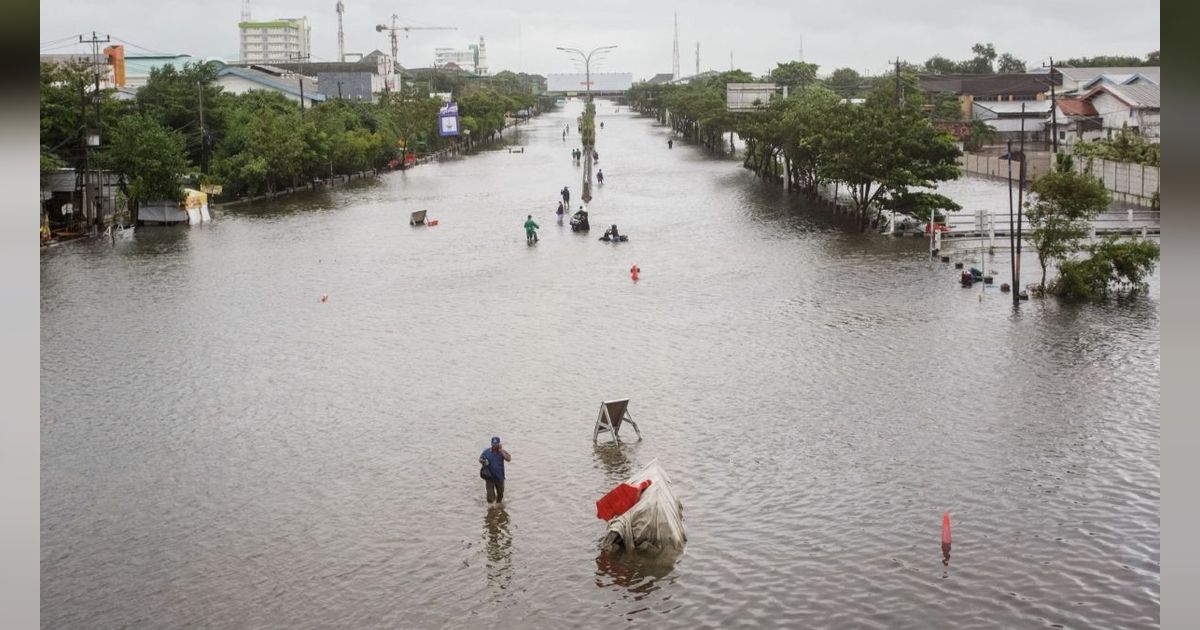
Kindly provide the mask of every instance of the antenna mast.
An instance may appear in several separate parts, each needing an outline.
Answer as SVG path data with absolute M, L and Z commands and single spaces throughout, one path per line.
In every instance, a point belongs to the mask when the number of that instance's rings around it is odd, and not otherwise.
M 249 0 L 243 0 L 242 4 L 241 17 L 241 21 L 246 22 L 250 21 L 251 19 L 250 3 Z
M 343 21 L 344 5 L 342 0 L 338 0 L 336 6 L 336 10 L 338 17 L 338 29 L 337 33 L 338 51 L 338 62 L 344 62 L 344 42 Z
M 680 62 L 678 36 L 678 26 L 677 11 L 674 15 L 674 31 L 673 54 L 673 63 L 672 72 L 673 80 L 678 80 L 680 77 Z

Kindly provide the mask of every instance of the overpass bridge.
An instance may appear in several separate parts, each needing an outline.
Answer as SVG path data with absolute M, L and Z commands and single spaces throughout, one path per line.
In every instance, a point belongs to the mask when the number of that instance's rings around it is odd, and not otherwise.
M 591 95 L 596 96 L 616 96 L 623 95 L 632 85 L 632 73 L 618 73 L 591 73 Z M 554 95 L 565 95 L 570 96 L 588 93 L 588 76 L 584 73 L 577 73 L 555 74 L 546 74 L 547 82 L 547 93 Z

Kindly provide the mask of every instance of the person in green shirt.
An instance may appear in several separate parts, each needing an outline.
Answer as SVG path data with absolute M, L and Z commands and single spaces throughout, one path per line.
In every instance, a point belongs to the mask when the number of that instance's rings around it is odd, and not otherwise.
M 531 244 L 536 243 L 538 239 L 536 231 L 539 227 L 537 223 L 532 220 L 532 215 L 528 215 L 527 220 L 524 224 L 527 238 L 527 244 Z

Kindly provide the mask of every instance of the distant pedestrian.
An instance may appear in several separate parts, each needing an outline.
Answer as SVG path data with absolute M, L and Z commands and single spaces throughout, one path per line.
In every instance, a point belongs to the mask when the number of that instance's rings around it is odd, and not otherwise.
M 562 197 L 564 204 L 569 207 L 570 193 L 568 187 L 564 186 L 560 193 Z
M 668 142 L 668 147 L 669 149 L 673 148 L 673 139 L 669 139 Z
M 603 184 L 604 182 L 604 176 L 602 170 L 598 170 L 597 175 L 597 180 L 599 184 Z
M 601 122 L 600 125 L 600 126 L 603 130 L 604 126 L 604 122 Z
M 527 237 L 527 244 L 531 244 L 536 243 L 538 239 L 536 231 L 539 227 L 537 223 L 533 221 L 532 216 L 529 214 L 527 220 L 524 225 Z
M 511 460 L 511 455 L 503 448 L 499 437 L 491 437 L 491 447 L 482 452 L 479 459 L 481 466 L 480 475 L 485 481 L 486 497 L 489 505 L 502 502 L 504 493 L 505 475 L 504 463 Z

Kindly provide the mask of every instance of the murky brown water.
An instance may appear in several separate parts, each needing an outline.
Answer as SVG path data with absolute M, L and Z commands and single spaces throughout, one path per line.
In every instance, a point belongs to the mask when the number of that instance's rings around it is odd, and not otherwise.
M 576 109 L 541 117 L 519 133 L 525 154 L 497 152 L 390 176 L 324 195 L 220 212 L 211 226 L 140 230 L 132 241 L 61 246 L 42 255 L 42 620 L 45 627 L 465 627 L 564 627 L 601 625 L 852 627 L 1156 627 L 1159 619 L 1159 326 L 1157 277 L 1148 296 L 1121 304 L 1076 307 L 1033 301 L 1014 314 L 1007 296 L 958 289 L 955 269 L 926 262 L 921 240 L 852 235 L 737 167 L 680 144 L 668 151 L 665 130 L 602 103 L 598 150 L 606 179 L 590 209 L 596 230 L 586 237 L 554 224 L 557 191 L 566 183 L 578 197 L 579 180 L 559 131 Z M 600 554 L 593 501 L 655 456 L 674 477 L 690 541 L 677 561 L 661 563 Z M 596 448 L 589 437 L 599 400 L 626 396 L 646 440 Z M 488 511 L 474 460 L 495 433 L 512 453 L 505 509 Z M 942 511 L 952 513 L 955 541 L 948 567 L 943 564 L 939 536 Z M 616 221 L 631 240 L 618 246 L 597 242 L 603 226 Z M 521 226 L 528 211 L 542 224 L 540 244 L 527 248 Z M 440 226 L 411 229 L 407 212 L 424 207 Z M 627 268 L 637 262 L 643 280 L 631 284 Z

